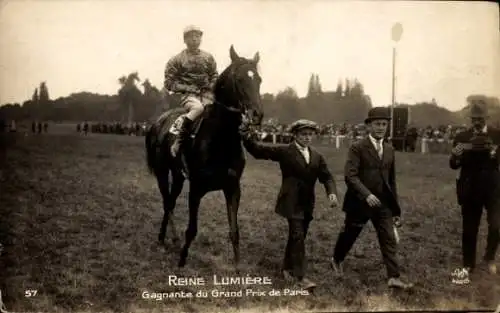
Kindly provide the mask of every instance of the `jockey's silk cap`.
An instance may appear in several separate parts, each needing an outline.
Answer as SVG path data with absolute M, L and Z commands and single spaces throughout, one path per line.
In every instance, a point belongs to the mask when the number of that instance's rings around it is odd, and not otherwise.
M 473 101 L 470 106 L 469 113 L 469 117 L 472 118 L 484 118 L 488 117 L 488 111 L 486 105 L 486 103 L 482 100 L 476 100 L 478 101 Z
M 365 124 L 371 123 L 374 120 L 381 120 L 379 119 L 390 121 L 391 119 L 390 115 L 390 111 L 388 107 L 374 107 L 368 112 L 368 116 L 365 120 Z
M 300 119 L 289 125 L 288 131 L 291 133 L 296 133 L 301 130 L 304 129 L 310 129 L 316 131 L 314 132 L 319 132 L 319 128 L 316 122 L 310 120 L 304 119 Z
M 196 32 L 200 34 L 201 36 L 203 33 L 203 31 L 198 26 L 192 25 L 188 25 L 184 30 L 183 35 L 185 36 L 190 33 L 192 32 Z

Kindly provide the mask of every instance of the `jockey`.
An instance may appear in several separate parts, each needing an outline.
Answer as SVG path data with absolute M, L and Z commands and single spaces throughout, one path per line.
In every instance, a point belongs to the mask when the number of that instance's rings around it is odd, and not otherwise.
M 183 150 L 190 136 L 193 123 L 202 113 L 205 105 L 213 103 L 214 98 L 213 93 L 213 89 L 218 76 L 216 62 L 213 56 L 209 53 L 199 49 L 203 32 L 201 29 L 195 26 L 187 26 L 184 31 L 184 42 L 187 48 L 169 60 L 166 66 L 164 84 L 165 90 L 181 94 L 181 105 L 189 110 L 182 122 L 179 134 L 175 142 L 172 146 L 171 153 L 175 157 Z M 187 168 L 184 163 L 185 171 Z

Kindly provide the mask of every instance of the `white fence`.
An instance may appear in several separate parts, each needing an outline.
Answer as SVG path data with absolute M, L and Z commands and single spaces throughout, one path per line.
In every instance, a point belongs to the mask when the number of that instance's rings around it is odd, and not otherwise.
M 415 152 L 419 152 L 423 154 L 432 153 L 438 153 L 447 154 L 451 152 L 452 142 L 448 140 L 442 139 L 436 139 L 420 138 L 417 140 Z M 337 135 L 335 136 L 323 136 L 318 140 L 322 143 L 332 145 L 337 149 L 345 149 L 349 147 L 352 141 L 352 139 L 344 135 Z M 262 132 L 261 139 L 268 142 L 275 144 L 281 143 L 285 143 L 288 141 L 282 139 L 283 137 L 287 138 L 288 137 L 279 134 L 273 133 L 267 134 Z M 358 137 L 357 140 L 361 139 L 363 137 Z

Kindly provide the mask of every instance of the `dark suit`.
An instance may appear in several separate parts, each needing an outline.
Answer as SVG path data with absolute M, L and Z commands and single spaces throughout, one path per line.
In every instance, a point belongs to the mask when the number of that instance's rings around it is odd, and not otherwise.
M 497 147 L 495 156 L 491 156 L 489 149 L 473 149 L 470 142 L 477 142 L 477 139 L 481 137 L 486 140 L 490 140 L 493 144 L 500 145 L 500 134 L 499 130 L 488 128 L 487 133 L 477 136 L 472 129 L 459 133 L 456 137 L 453 144 L 454 148 L 459 142 L 468 146 L 460 158 L 451 154 L 449 162 L 452 169 L 460 169 L 460 174 L 457 180 L 457 197 L 461 210 L 463 222 L 462 244 L 463 262 L 464 267 L 474 268 L 476 261 L 477 233 L 478 234 L 483 207 L 487 210 L 488 231 L 486 252 L 483 258 L 487 261 L 493 261 L 500 241 L 500 177 L 499 168 L 500 152 Z
M 393 217 L 402 215 L 398 201 L 395 177 L 395 164 L 394 149 L 388 144 L 384 143 L 382 160 L 378 155 L 372 142 L 368 137 L 351 145 L 345 167 L 345 179 L 347 186 L 347 190 L 344 200 L 343 209 L 346 214 L 344 229 L 339 236 L 334 251 L 334 259 L 338 262 L 342 262 L 345 258 L 365 225 L 370 219 L 376 230 L 389 277 L 393 278 L 399 277 L 399 271 L 396 256 L 396 242 L 393 229 Z M 371 208 L 365 200 L 370 194 L 374 194 L 382 203 L 382 207 Z
M 282 183 L 275 208 L 275 212 L 288 219 L 289 225 L 289 236 L 285 254 L 284 269 L 292 271 L 293 275 L 299 279 L 303 277 L 305 270 L 305 248 L 304 243 L 310 221 L 313 219 L 313 212 L 315 201 L 315 184 L 318 179 L 324 186 L 327 194 L 337 194 L 336 186 L 333 178 L 326 164 L 324 157 L 318 152 L 313 149 L 309 148 L 310 161 L 308 165 L 305 159 L 293 141 L 290 145 L 270 146 L 266 146 L 259 144 L 250 138 L 244 139 L 244 145 L 248 152 L 256 159 L 264 159 L 279 162 L 282 175 Z

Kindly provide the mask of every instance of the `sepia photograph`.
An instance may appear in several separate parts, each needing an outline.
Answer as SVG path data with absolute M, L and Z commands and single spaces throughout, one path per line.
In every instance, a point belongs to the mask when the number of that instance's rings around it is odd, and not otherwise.
M 473 1 L 177 0 L 74 0 L 1 0 L 0 5 L 0 313 L 31 312 L 125 313 L 168 312 L 277 312 L 443 311 L 500 312 L 500 67 L 500 23 L 497 3 Z

